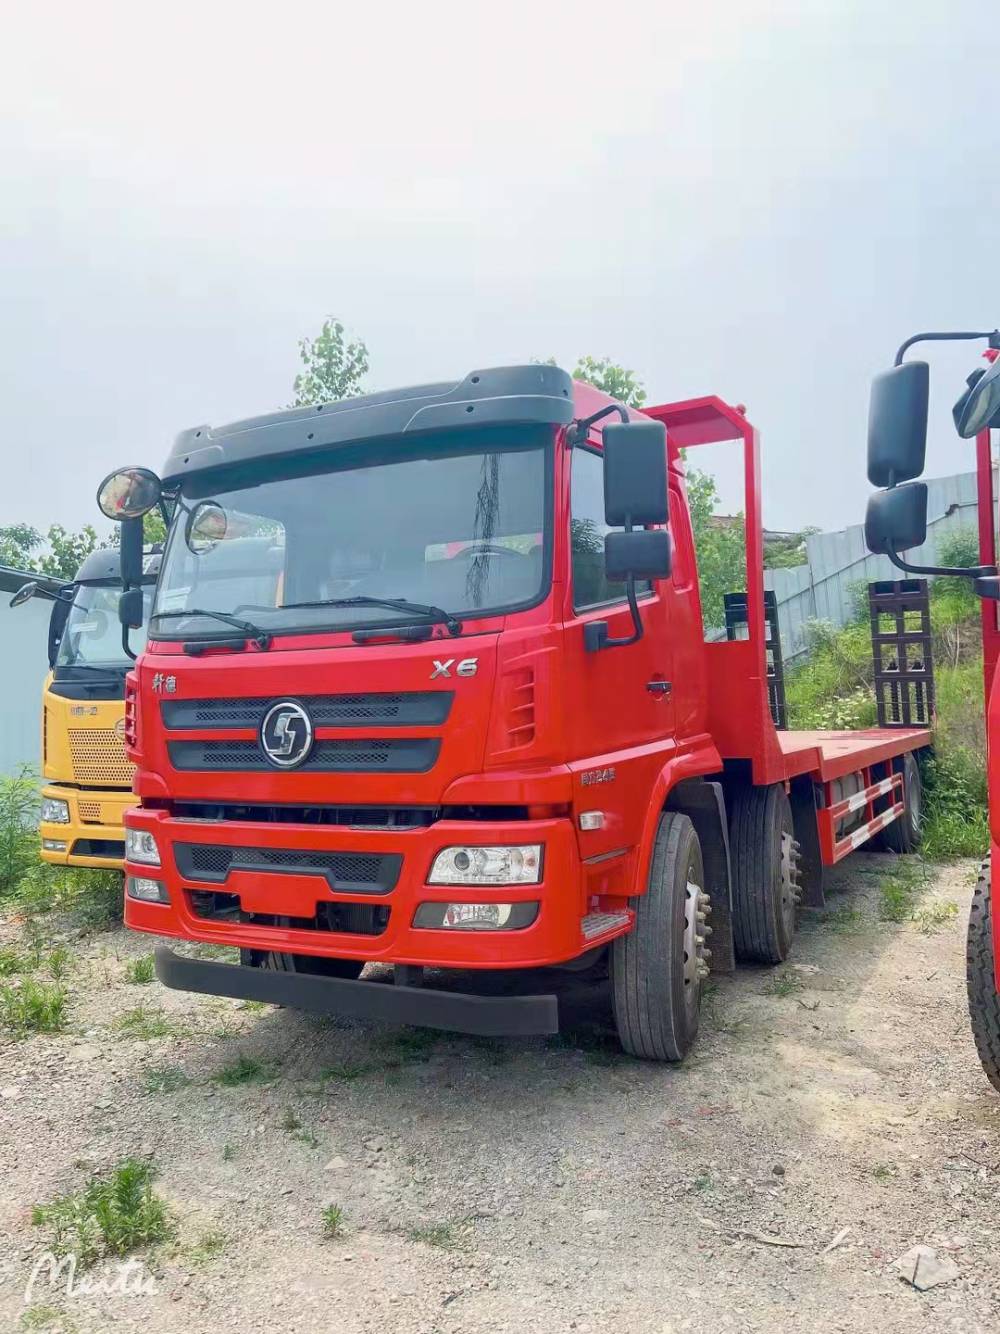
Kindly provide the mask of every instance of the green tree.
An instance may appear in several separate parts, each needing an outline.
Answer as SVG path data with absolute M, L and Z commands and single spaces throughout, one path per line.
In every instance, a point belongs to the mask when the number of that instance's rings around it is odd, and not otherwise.
M 314 339 L 304 338 L 299 341 L 299 351 L 303 369 L 295 378 L 293 386 L 294 398 L 291 407 L 313 406 L 355 396 L 363 392 L 363 380 L 369 369 L 369 353 L 363 340 L 347 338 L 344 325 L 338 320 L 329 318 L 324 321 L 320 334 Z
M 646 400 L 646 391 L 634 372 L 614 363 L 607 357 L 599 359 L 589 356 L 582 356 L 573 371 L 573 378 L 587 382 L 627 406 L 641 408 Z

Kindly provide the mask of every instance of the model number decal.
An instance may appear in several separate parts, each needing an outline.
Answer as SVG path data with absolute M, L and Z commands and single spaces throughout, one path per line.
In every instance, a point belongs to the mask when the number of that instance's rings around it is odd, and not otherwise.
M 454 674 L 460 677 L 471 677 L 476 675 L 478 670 L 478 657 L 471 657 L 457 661 L 453 659 L 443 660 L 434 660 L 432 673 L 430 679 L 450 678 L 454 667 Z

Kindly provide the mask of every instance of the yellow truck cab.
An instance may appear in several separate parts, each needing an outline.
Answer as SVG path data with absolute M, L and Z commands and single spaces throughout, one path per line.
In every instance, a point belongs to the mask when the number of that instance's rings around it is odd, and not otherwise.
M 111 549 L 92 552 L 85 560 L 72 583 L 63 585 L 54 593 L 37 585 L 30 594 L 52 597 L 48 650 L 50 669 L 43 689 L 42 730 L 41 857 L 53 864 L 121 869 L 124 852 L 123 811 L 135 801 L 131 788 L 133 769 L 124 752 L 124 682 L 133 660 L 124 650 L 117 605 L 121 589 L 118 551 Z M 159 562 L 159 553 L 149 553 L 143 561 L 150 594 Z M 140 651 L 141 636 L 133 632 L 132 652 Z

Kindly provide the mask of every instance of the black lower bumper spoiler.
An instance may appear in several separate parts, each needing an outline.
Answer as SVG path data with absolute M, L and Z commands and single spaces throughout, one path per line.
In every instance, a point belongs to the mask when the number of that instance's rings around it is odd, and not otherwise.
M 339 979 L 188 958 L 162 946 L 155 949 L 156 977 L 171 989 L 266 1002 L 317 1013 L 359 1019 L 372 1019 L 483 1036 L 526 1036 L 558 1033 L 558 1001 L 556 995 L 482 996 L 380 982 Z

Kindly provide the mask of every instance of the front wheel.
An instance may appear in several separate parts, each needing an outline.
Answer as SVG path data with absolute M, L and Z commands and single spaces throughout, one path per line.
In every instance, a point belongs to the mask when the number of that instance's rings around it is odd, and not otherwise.
M 623 1050 L 636 1057 L 662 1061 L 679 1061 L 687 1054 L 697 1034 L 704 978 L 708 975 L 709 951 L 705 948 L 706 916 L 710 910 L 700 843 L 690 818 L 675 812 L 662 814 L 655 839 L 646 892 L 629 900 L 636 917 L 632 931 L 612 942 L 610 970 L 614 1016 Z
M 982 866 L 971 906 L 967 938 L 967 992 L 971 1027 L 980 1062 L 990 1083 L 1000 1092 L 1000 998 L 996 986 L 992 928 L 990 859 L 986 859 Z

